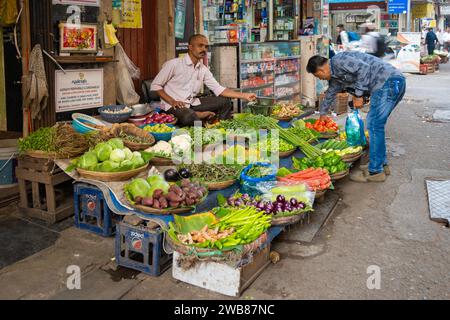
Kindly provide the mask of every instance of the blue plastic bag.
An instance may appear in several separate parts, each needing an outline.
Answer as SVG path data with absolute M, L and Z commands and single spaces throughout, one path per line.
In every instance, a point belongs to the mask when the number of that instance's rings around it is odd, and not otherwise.
M 365 146 L 367 142 L 366 140 L 364 127 L 364 123 L 356 108 L 352 113 L 349 113 L 346 122 L 345 131 L 346 129 L 347 143 L 351 146 Z
M 267 163 L 263 163 L 259 162 L 254 164 L 251 164 L 242 170 L 240 177 L 241 188 L 240 189 L 241 193 L 248 194 L 252 197 L 254 197 L 262 194 L 263 192 L 261 191 L 267 183 L 271 185 L 276 182 L 276 178 L 277 168 L 273 164 Z M 268 175 L 261 178 L 257 178 L 251 177 L 247 175 L 248 171 L 254 166 L 259 166 L 266 167 L 270 168 L 272 172 Z

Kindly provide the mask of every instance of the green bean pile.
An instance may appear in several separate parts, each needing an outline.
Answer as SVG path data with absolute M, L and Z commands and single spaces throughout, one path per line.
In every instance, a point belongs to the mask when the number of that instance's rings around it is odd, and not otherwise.
M 178 169 L 184 168 L 188 169 L 193 177 L 191 178 L 202 180 L 208 182 L 221 182 L 230 180 L 238 178 L 239 174 L 242 169 L 242 166 L 232 165 L 210 164 L 191 164 L 189 165 L 183 165 Z

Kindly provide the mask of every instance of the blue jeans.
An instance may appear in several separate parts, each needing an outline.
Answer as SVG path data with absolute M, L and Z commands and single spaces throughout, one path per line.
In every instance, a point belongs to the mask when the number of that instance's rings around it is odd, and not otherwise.
M 374 174 L 383 172 L 384 165 L 387 165 L 387 156 L 385 136 L 385 126 L 389 116 L 402 99 L 405 93 L 406 87 L 406 79 L 402 76 L 393 76 L 388 79 L 382 88 L 372 93 L 371 98 L 371 107 L 367 117 L 367 123 L 370 141 L 369 159 L 369 172 Z

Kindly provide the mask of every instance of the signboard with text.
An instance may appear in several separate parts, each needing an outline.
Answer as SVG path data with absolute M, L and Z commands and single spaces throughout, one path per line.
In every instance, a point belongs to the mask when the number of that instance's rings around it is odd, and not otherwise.
M 408 11 L 408 0 L 388 0 L 388 13 L 391 14 L 406 14 Z
M 54 4 L 69 5 L 75 5 L 94 6 L 99 7 L 100 5 L 100 0 L 52 0 L 53 5 Z
M 94 108 L 103 106 L 103 69 L 78 69 L 74 70 L 66 70 L 66 73 L 59 70 L 55 72 L 55 92 L 56 112 L 63 112 L 84 109 Z

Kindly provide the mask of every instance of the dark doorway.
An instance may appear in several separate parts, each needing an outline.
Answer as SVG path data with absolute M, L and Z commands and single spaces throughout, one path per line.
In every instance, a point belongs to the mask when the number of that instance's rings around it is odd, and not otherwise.
M 5 67 L 5 80 L 7 116 L 7 131 L 22 132 L 23 117 L 22 116 L 22 100 L 21 87 L 22 67 L 20 58 L 18 56 L 13 39 L 14 39 L 12 26 L 7 28 L 3 28 L 4 63 Z

